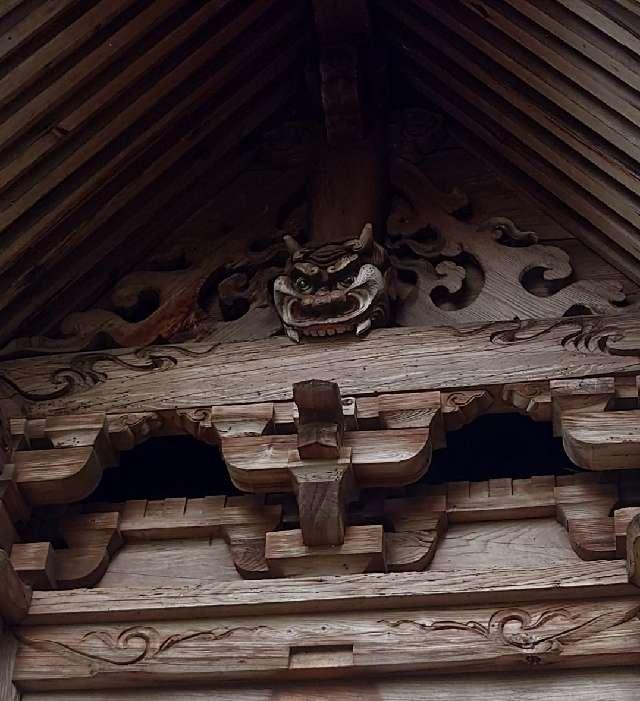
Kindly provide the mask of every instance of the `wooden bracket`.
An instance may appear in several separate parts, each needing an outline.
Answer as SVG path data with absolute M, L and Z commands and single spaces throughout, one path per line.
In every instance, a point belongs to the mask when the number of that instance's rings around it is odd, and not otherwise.
M 335 383 L 318 380 L 295 383 L 293 390 L 294 401 L 298 410 L 297 437 L 297 450 L 289 453 L 288 466 L 298 503 L 299 516 L 303 542 L 307 546 L 341 545 L 344 541 L 347 505 L 356 495 L 355 484 L 352 467 L 352 452 L 350 448 L 342 448 L 345 421 L 339 387 Z
M 471 390 L 467 391 L 446 392 L 442 394 L 442 412 L 446 431 L 453 431 L 458 430 L 475 420 L 478 416 L 487 412 L 491 407 L 494 401 L 492 396 L 487 390 Z
M 11 431 L 15 444 L 12 460 L 15 466 L 15 481 L 25 499 L 33 506 L 74 503 L 89 495 L 98 485 L 104 469 L 116 463 L 116 454 L 109 440 L 105 413 L 85 415 L 51 417 L 44 419 L 20 419 L 11 421 Z
M 545 381 L 533 382 L 507 384 L 503 386 L 501 399 L 509 406 L 513 407 L 523 414 L 535 421 L 547 422 L 552 420 L 552 413 L 551 391 L 549 387 L 549 382 Z
M 66 515 L 61 522 L 61 529 L 67 548 L 55 549 L 47 542 L 15 544 L 11 551 L 11 561 L 17 573 L 35 590 L 84 588 L 96 585 L 105 573 L 111 558 L 123 543 L 119 528 L 120 516 L 119 512 L 102 512 L 98 513 Z
M 16 572 L 7 554 L 4 550 L 0 550 L 0 620 L 5 622 L 11 625 L 19 623 L 27 614 L 31 598 L 31 589 L 21 579 Z
M 293 399 L 298 410 L 297 439 L 298 452 L 300 460 L 327 460 L 336 459 L 340 457 L 345 421 L 339 387 L 336 383 L 319 380 L 312 380 L 293 384 Z
M 369 526 L 351 526 L 345 529 L 342 542 L 338 545 L 319 545 L 309 546 L 303 541 L 304 535 L 301 530 L 294 530 L 268 533 L 266 539 L 266 560 L 272 576 L 278 577 L 361 574 L 367 572 L 386 572 L 385 555 L 385 534 L 382 525 Z
M 123 504 L 120 531 L 125 541 L 176 539 L 199 537 L 221 537 L 228 543 L 235 567 L 244 578 L 255 579 L 270 576 L 265 559 L 265 534 L 280 525 L 282 510 L 279 505 L 265 505 L 263 495 L 249 495 L 236 497 L 214 496 L 197 499 L 171 499 L 156 501 L 128 501 Z
M 640 588 L 640 513 L 629 522 L 627 529 L 627 550 L 626 552 L 629 581 Z
M 442 496 L 425 496 L 386 499 L 383 506 L 385 518 L 393 527 L 393 531 L 385 534 L 385 543 L 387 567 L 389 571 L 418 571 L 426 569 L 433 558 L 438 544 L 447 529 L 446 499 Z
M 615 401 L 615 382 L 613 377 L 601 377 L 576 380 L 551 380 L 549 384 L 552 403 L 552 414 L 554 434 L 559 437 L 563 432 L 562 424 L 564 416 L 568 414 L 595 412 L 603 412 Z
M 572 548 L 584 560 L 616 559 L 616 545 L 614 525 L 614 518 L 610 515 L 619 499 L 619 492 L 617 480 L 600 481 L 601 476 L 597 474 L 581 474 L 573 476 L 557 476 L 556 481 L 555 496 L 557 507 L 557 520 L 567 529 Z
M 349 502 L 356 498 L 356 489 L 353 474 L 350 449 L 343 449 L 339 458 L 332 460 L 299 460 L 296 452 L 290 454 L 289 467 L 298 501 L 299 517 L 303 540 L 306 546 L 322 545 L 339 545 L 343 543 L 346 524 L 346 509 Z

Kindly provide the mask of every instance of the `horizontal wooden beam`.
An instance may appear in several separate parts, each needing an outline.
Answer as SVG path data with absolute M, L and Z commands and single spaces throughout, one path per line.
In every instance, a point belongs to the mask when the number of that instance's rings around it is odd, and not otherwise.
M 640 373 L 640 315 L 614 317 L 578 317 L 535 322 L 514 321 L 450 328 L 376 330 L 364 340 L 349 338 L 294 344 L 282 337 L 248 343 L 190 344 L 152 347 L 139 351 L 129 349 L 18 360 L 0 364 L 0 401 L 9 415 L 21 412 L 31 416 L 95 412 L 119 413 L 284 400 L 292 399 L 292 383 L 310 379 L 325 379 L 338 382 L 344 396 L 409 391 L 482 387 L 560 378 L 576 378 Z
M 290 612 L 267 616 L 262 612 L 242 618 L 142 622 L 137 616 L 123 623 L 23 627 L 18 631 L 19 647 L 13 679 L 20 690 L 98 689 L 138 686 L 155 686 L 167 683 L 186 685 L 222 680 L 273 678 L 290 679 L 328 677 L 371 676 L 401 672 L 467 672 L 486 668 L 507 671 L 548 664 L 559 667 L 594 666 L 600 664 L 637 665 L 640 660 L 637 638 L 640 633 L 640 596 L 627 597 L 589 598 L 529 602 L 506 606 L 494 603 L 434 606 L 400 611 L 392 609 L 370 611 L 327 613 L 312 609 L 291 617 Z
M 292 580 L 268 580 L 201 584 L 196 587 L 177 587 L 155 588 L 151 591 L 131 589 L 100 589 L 68 591 L 35 592 L 24 626 L 144 620 L 179 620 L 223 616 L 242 616 L 286 613 L 377 610 L 387 608 L 407 609 L 422 606 L 461 605 L 488 602 L 522 602 L 540 600 L 637 595 L 637 590 L 628 580 L 626 562 L 621 561 L 563 563 L 557 567 L 521 570 L 516 569 L 460 570 L 453 575 L 449 572 L 371 574 Z

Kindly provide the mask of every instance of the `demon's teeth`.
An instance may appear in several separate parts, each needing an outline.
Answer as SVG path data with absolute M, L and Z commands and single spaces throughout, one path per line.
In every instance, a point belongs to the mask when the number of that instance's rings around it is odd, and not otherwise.
M 286 327 L 285 325 L 285 330 L 288 337 L 293 341 L 299 344 L 300 340 L 300 339 L 298 331 L 292 327 L 287 325 Z
M 359 336 L 363 335 L 371 328 L 372 324 L 371 319 L 367 318 L 359 323 L 356 328 L 356 335 Z

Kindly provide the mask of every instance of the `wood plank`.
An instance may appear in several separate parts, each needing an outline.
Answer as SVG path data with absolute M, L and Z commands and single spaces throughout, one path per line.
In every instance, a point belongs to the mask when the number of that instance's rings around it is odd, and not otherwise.
M 429 568 L 430 573 L 449 571 L 454 578 L 458 570 L 486 569 L 490 567 L 500 570 L 510 568 L 523 570 L 528 567 L 534 568 L 572 566 L 579 561 L 569 542 L 565 529 L 552 518 L 482 523 L 450 523 L 446 532 L 439 544 Z
M 455 42 L 434 24 L 411 23 L 411 18 L 390 2 L 384 8 L 418 35 L 478 80 L 484 91 L 475 89 L 473 103 L 495 119 L 505 119 L 501 123 L 525 142 L 588 189 L 595 193 L 608 192 L 605 201 L 617 204 L 617 211 L 626 213 L 630 221 L 637 222 L 639 209 L 627 191 L 615 186 L 612 178 L 640 195 L 640 179 L 633 159 L 624 157 L 614 158 L 606 141 L 599 139 L 589 130 L 569 118 L 525 85 L 517 83 L 505 68 L 489 59 L 472 45 Z M 403 38 L 390 36 L 390 42 L 402 46 Z M 467 81 L 464 88 L 467 93 L 475 88 Z M 611 178 L 603 177 L 594 165 Z M 464 85 L 460 78 L 457 84 Z
M 624 115 L 633 125 L 638 123 L 640 97 L 622 81 L 615 81 L 596 63 L 584 59 L 580 53 L 568 51 L 565 45 L 547 32 L 541 31 L 537 25 L 513 10 L 501 0 L 483 0 L 475 5 L 469 0 L 462 0 L 462 4 L 480 16 L 497 29 L 526 48 L 549 66 L 615 110 L 617 114 Z
M 450 571 L 419 573 L 364 574 L 341 577 L 318 577 L 310 579 L 246 581 L 231 583 L 147 589 L 111 588 L 69 591 L 34 592 L 29 612 L 22 625 L 58 625 L 136 620 L 178 620 L 222 616 L 293 614 L 311 610 L 317 612 L 378 610 L 386 608 L 414 608 L 419 606 L 466 605 L 490 601 L 523 603 L 528 601 L 588 597 L 632 596 L 638 592 L 628 579 L 625 561 L 585 562 L 578 561 L 545 568 L 504 568 L 458 570 L 453 578 Z
M 15 624 L 22 620 L 28 611 L 32 593 L 30 588 L 24 584 L 17 574 L 11 563 L 10 558 L 4 550 L 0 550 L 0 627 L 3 622 L 11 625 Z
M 93 157 L 151 109 L 156 103 L 208 62 L 214 61 L 215 57 L 245 28 L 245 24 L 253 20 L 268 8 L 269 3 L 244 14 L 244 21 L 231 24 L 217 33 L 168 73 L 135 99 L 112 120 L 107 127 L 91 134 L 85 141 L 29 189 L 18 197 L 11 198 L 0 213 L 0 227 L 6 228 L 54 187 Z M 129 143 L 102 166 L 90 178 L 59 206 L 50 208 L 45 216 L 37 221 L 35 227 L 39 233 L 31 234 L 31 229 L 23 231 L 18 240 L 5 247 L 5 255 L 0 260 L 0 265 L 4 265 L 15 247 L 23 251 L 42 235 L 42 231 L 60 216 L 59 207 L 63 206 L 67 209 L 87 196 L 90 189 L 111 176 L 129 160 L 154 141 L 168 125 L 185 116 L 204 95 L 209 95 L 227 82 L 246 56 L 236 56 L 233 60 L 213 72 L 210 78 L 196 88 L 154 122 L 150 128 Z M 25 116 L 18 113 L 14 116 L 15 124 L 5 123 L 6 135 L 11 136 L 20 124 L 24 124 Z M 171 10 L 171 3 L 159 6 L 154 3 L 149 9 L 157 14 L 162 7 L 165 14 Z M 93 70 L 93 60 L 87 60 L 85 64 L 78 64 L 75 69 Z M 41 106 L 32 101 L 26 105 L 25 109 L 47 108 L 46 99 Z M 122 40 L 125 46 L 132 41 L 129 31 L 123 33 Z M 108 42 L 104 45 L 105 59 L 110 56 L 111 46 Z M 270 35 L 266 35 L 261 42 L 270 40 Z M 70 80 L 75 76 L 67 74 L 64 78 Z M 58 86 L 53 83 L 52 90 Z
M 569 412 L 562 415 L 562 434 L 565 451 L 572 461 L 584 469 L 597 470 L 631 469 L 640 467 L 640 410 L 596 412 Z
M 458 120 L 543 185 L 552 189 L 592 224 L 603 231 L 635 257 L 640 257 L 640 247 L 635 227 L 620 215 L 625 214 L 635 219 L 638 211 L 631 197 L 625 196 L 615 186 L 604 195 L 603 183 L 596 183 L 598 173 L 586 167 L 581 171 L 569 152 L 563 152 L 561 145 L 554 144 L 553 136 L 546 132 L 529 128 L 521 130 L 520 126 L 528 120 L 526 114 L 514 115 L 511 107 L 496 93 L 490 101 L 482 84 L 469 78 L 455 63 L 428 49 L 417 50 L 415 43 L 410 50 L 403 49 L 403 40 L 387 35 L 413 62 L 436 76 L 438 81 L 430 80 L 428 84 L 415 76 L 415 67 L 408 69 L 409 79 L 420 91 L 425 92 Z M 609 201 L 615 199 L 615 205 L 624 209 L 619 215 Z M 585 195 L 590 189 L 595 198 Z
M 573 49 L 580 52 L 595 63 L 609 71 L 613 76 L 625 82 L 636 90 L 640 90 L 640 61 L 634 53 L 627 51 L 616 42 L 608 41 L 606 35 L 587 22 L 579 20 L 554 0 L 538 0 L 534 3 L 523 3 L 519 0 L 506 0 L 514 9 L 528 17 L 553 34 Z M 638 8 L 637 0 L 617 0 L 628 3 L 628 8 Z
M 629 49 L 633 52 L 637 52 L 639 34 L 636 28 L 619 23 L 615 18 L 610 16 L 611 9 L 606 7 L 614 3 L 594 3 L 583 0 L 558 0 L 556 1 L 609 36 L 615 41 Z
M 369 572 L 385 571 L 384 553 L 385 539 L 383 527 L 379 525 L 346 527 L 343 542 L 337 545 L 320 545 L 306 546 L 300 529 L 266 533 L 265 557 L 270 571 L 275 577 L 307 577 L 333 575 L 341 576 Z
M 96 231 L 88 224 L 89 234 L 92 244 L 90 252 L 81 258 L 69 253 L 69 246 L 63 263 L 52 268 L 47 283 L 31 291 L 29 304 L 22 303 L 6 311 L 12 320 L 3 327 L 6 339 L 26 320 L 40 328 L 44 326 L 49 329 L 67 314 L 79 308 L 92 307 L 98 293 L 110 284 L 104 271 L 111 270 L 118 278 L 137 257 L 149 251 L 152 243 L 172 234 L 171 219 L 167 219 L 165 211 L 174 211 L 178 205 L 184 206 L 185 198 L 193 193 L 193 184 L 200 181 L 209 172 L 209 182 L 212 192 L 234 178 L 251 159 L 251 151 L 238 153 L 233 149 L 240 139 L 255 129 L 291 98 L 299 86 L 295 81 L 280 81 L 275 89 L 243 116 L 237 116 L 232 125 L 224 124 L 205 141 L 208 158 L 196 159 L 176 173 L 169 168 L 165 171 L 160 164 L 146 169 L 134 194 L 133 204 L 129 199 L 131 192 L 112 197 L 92 220 L 100 225 Z M 62 289 L 66 290 L 64 297 L 56 297 L 57 311 L 50 312 L 51 304 L 44 305 L 44 300 L 48 300 Z M 123 202 L 128 211 L 126 217 L 119 217 L 113 208 Z M 118 224 L 109 229 L 109 236 L 105 235 L 105 228 L 115 213 Z M 225 166 L 216 168 L 215 176 L 211 175 L 212 162 L 225 161 Z M 99 276 L 93 272 L 99 263 L 103 274 Z
M 5 188 L 48 153 L 62 145 L 60 134 L 64 134 L 65 138 L 76 135 L 85 123 L 119 95 L 126 85 L 132 85 L 143 73 L 184 40 L 202 24 L 221 10 L 230 0 L 220 0 L 209 3 L 187 21 L 140 56 L 115 78 L 65 116 L 50 130 L 31 143 L 3 168 L 0 174 L 0 191 Z M 88 54 L 71 69 L 8 118 L 0 130 L 0 144 L 17 137 L 67 98 L 71 92 L 92 81 L 98 73 L 142 39 L 144 35 L 178 9 L 180 5 L 173 0 L 164 0 L 151 5 L 109 38 L 94 51 Z
M 2 18 L 9 14 L 26 0 L 5 0 L 0 8 L 0 18 Z
M 415 4 L 449 28 L 477 47 L 550 100 L 578 118 L 619 148 L 638 159 L 640 152 L 640 132 L 608 106 L 596 101 L 575 84 L 567 80 L 559 72 L 552 80 L 548 77 L 540 59 L 525 51 L 509 37 L 492 32 L 483 20 L 463 9 L 459 4 L 444 6 L 431 0 L 410 0 Z M 582 2 L 582 0 L 564 0 L 572 2 Z
M 0 37 L 0 62 L 4 61 L 12 54 L 18 50 L 38 33 L 44 31 L 64 14 L 78 4 L 79 0 L 51 0 L 34 8 L 17 24 L 6 33 Z M 4 0 L 0 12 L 0 18 L 20 4 L 23 0 Z
M 573 210 L 553 189 L 549 189 L 550 183 L 545 187 L 528 173 L 525 161 L 518 166 L 505 157 L 490 145 L 484 142 L 469 129 L 458 123 L 454 127 L 456 138 L 474 154 L 492 167 L 508 182 L 518 189 L 520 195 L 534 207 L 538 207 L 588 247 L 594 254 L 599 256 L 636 283 L 640 281 L 640 264 L 622 248 Z M 558 243 L 563 248 L 565 241 Z
M 555 667 L 596 666 L 604 660 L 615 665 L 635 666 L 640 659 L 637 637 L 640 633 L 640 596 L 622 598 L 584 599 L 520 603 L 513 607 L 501 607 L 495 603 L 403 610 L 320 612 L 234 618 L 219 617 L 200 620 L 109 623 L 21 628 L 14 678 L 19 689 L 95 689 L 248 679 L 317 679 L 318 674 L 349 676 L 377 676 L 397 672 L 468 672 L 489 667 L 498 671 L 521 671 L 524 665 L 553 663 Z M 122 640 L 136 641 L 135 645 L 123 644 Z
M 3 105 L 34 83 L 56 64 L 69 55 L 103 27 L 133 4 L 135 0 L 120 0 L 116 3 L 111 0 L 101 0 L 53 38 L 31 54 L 0 83 L 0 105 Z M 4 123 L 0 133 L 5 137 Z
M 241 579 L 234 565 L 228 546 L 223 540 L 214 538 L 194 538 L 187 540 L 173 540 L 168 538 L 152 541 L 128 542 L 113 558 L 107 570 L 97 587 L 104 589 L 122 588 L 126 587 L 148 591 L 162 586 L 214 584 L 222 582 L 237 581 Z
M 176 689 L 153 689 L 153 701 L 311 701 L 373 701 L 467 701 L 478 701 L 479 690 L 490 701 L 563 701 L 571 697 L 583 701 L 636 701 L 640 670 L 627 668 L 563 670 L 538 670 L 528 673 L 487 673 L 417 676 L 410 677 L 389 675 L 386 679 L 371 678 L 359 681 L 318 679 L 311 684 L 299 683 L 285 684 L 270 682 L 255 682 L 248 685 L 208 685 L 204 688 Z M 147 690 L 110 690 L 100 691 L 25 693 L 21 701 L 149 701 Z
M 573 378 L 640 373 L 640 316 L 628 315 L 616 317 L 580 317 L 538 322 L 500 322 L 454 328 L 374 330 L 364 341 L 347 337 L 295 345 L 283 337 L 247 343 L 189 344 L 151 348 L 144 357 L 128 349 L 14 361 L 0 364 L 0 379 L 6 400 L 21 395 L 31 416 L 95 412 L 121 413 L 257 402 L 291 400 L 294 382 L 310 379 L 325 379 L 338 382 L 345 396 L 392 392 L 481 387 L 559 378 Z M 52 379 L 75 368 L 77 381 L 52 384 Z M 161 381 L 162 394 L 157 391 Z
M 13 674 L 16 654 L 18 645 L 15 636 L 9 631 L 4 629 L 2 622 L 0 622 L 0 701 L 19 701 L 19 695 L 13 684 Z
M 120 190 L 105 203 L 97 213 L 82 225 L 69 231 L 67 236 L 58 238 L 56 243 L 40 261 L 43 268 L 54 267 L 61 257 L 68 255 L 70 247 L 94 233 L 120 210 L 161 176 L 166 175 L 170 168 L 194 146 L 230 120 L 238 112 L 242 113 L 242 106 L 268 85 L 276 84 L 271 93 L 246 118 L 251 123 L 259 123 L 272 114 L 272 107 L 264 114 L 270 104 L 280 104 L 298 88 L 297 82 L 285 79 L 285 75 L 292 69 L 305 45 L 305 37 L 301 36 L 262 70 L 245 83 L 214 111 L 207 120 L 170 148 L 161 159 L 155 160 L 135 182 Z M 53 220 L 68 213 L 69 202 L 65 200 L 30 228 L 28 237 L 24 232 L 14 243 L 20 249 L 29 242 L 33 243 L 31 233 L 37 238 L 46 230 Z M 188 95 L 186 101 L 193 108 L 192 102 L 210 92 L 224 77 L 228 78 L 238 66 L 231 61 L 219 72 L 214 73 L 205 83 Z M 130 149 L 140 145 L 137 141 L 119 154 L 115 161 L 110 161 L 108 169 L 121 167 L 131 157 Z M 92 190 L 105 174 L 96 173 L 85 185 L 74 192 L 74 197 L 81 197 L 85 187 Z M 30 285 L 27 274 L 19 276 L 12 286 L 13 292 Z M 231 146 L 223 140 L 213 147 L 226 152 Z M 158 128 L 175 115 L 168 113 L 157 123 Z M 293 15 L 289 14 L 282 19 L 285 26 L 291 21 Z M 88 258 L 97 257 L 95 248 Z M 146 145 L 150 132 L 142 139 Z M 178 112 L 184 109 L 186 105 L 180 104 Z M 61 285 L 60 277 L 53 287 Z M 244 55 L 239 61 L 247 60 Z M 265 35 L 268 42 L 270 35 Z

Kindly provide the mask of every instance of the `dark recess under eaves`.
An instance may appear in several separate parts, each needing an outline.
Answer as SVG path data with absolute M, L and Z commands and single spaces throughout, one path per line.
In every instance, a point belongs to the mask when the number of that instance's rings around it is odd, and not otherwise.
M 429 471 L 421 481 L 425 483 L 437 483 L 462 480 L 479 481 L 504 477 L 517 479 L 540 475 L 568 474 L 579 470 L 569 460 L 564 452 L 560 439 L 553 438 L 551 423 L 535 423 L 526 417 L 515 415 L 485 415 L 459 431 L 448 433 L 447 448 L 435 451 Z M 194 498 L 224 494 L 233 495 L 241 493 L 232 485 L 218 448 L 202 443 L 191 437 L 180 436 L 150 439 L 133 450 L 121 454 L 119 466 L 106 470 L 101 483 L 88 502 L 118 502 L 134 499 L 162 499 L 174 497 Z

